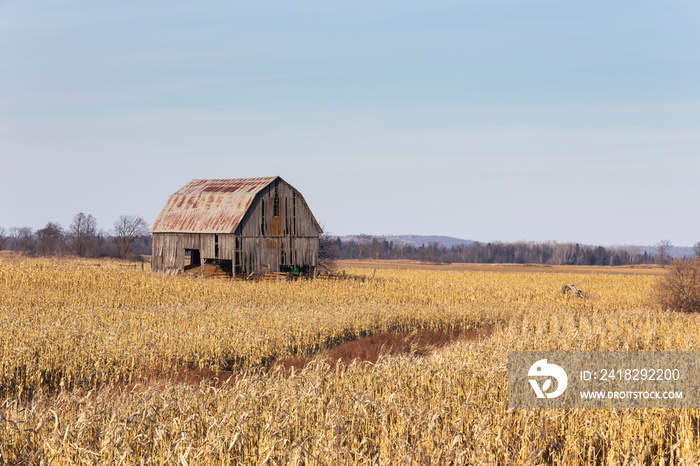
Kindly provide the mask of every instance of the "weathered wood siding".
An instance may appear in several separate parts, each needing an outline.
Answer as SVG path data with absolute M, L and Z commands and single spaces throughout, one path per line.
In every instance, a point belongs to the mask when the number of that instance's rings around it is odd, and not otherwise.
M 279 271 L 280 266 L 296 266 L 301 268 L 305 266 L 316 267 L 318 254 L 318 237 L 313 238 L 299 238 L 287 237 L 269 238 L 261 237 L 257 238 L 242 238 L 242 252 L 239 265 L 245 273 L 261 271 L 268 271 L 272 272 Z
M 219 255 L 218 259 L 235 260 L 235 235 L 226 235 L 218 234 Z
M 185 248 L 183 246 L 183 235 L 174 233 L 160 233 L 153 235 L 153 245 L 151 262 L 152 270 L 170 273 L 178 273 L 184 269 Z
M 247 273 L 264 270 L 278 271 L 280 266 L 317 267 L 319 229 L 311 211 L 300 193 L 285 182 L 278 179 L 259 193 L 246 214 L 238 230 L 241 240 L 241 253 L 239 266 Z
M 180 272 L 184 269 L 186 249 L 200 250 L 201 259 L 211 258 L 215 258 L 215 234 L 169 233 L 155 233 L 153 236 L 152 270 L 173 273 Z M 230 257 L 221 257 L 227 259 L 233 259 L 233 252 L 231 251 Z
M 312 213 L 301 194 L 284 181 L 278 179 L 259 193 L 245 215 L 238 232 L 243 237 L 252 237 L 271 236 L 318 237 L 319 231 Z M 277 216 L 275 216 L 275 187 L 277 187 Z

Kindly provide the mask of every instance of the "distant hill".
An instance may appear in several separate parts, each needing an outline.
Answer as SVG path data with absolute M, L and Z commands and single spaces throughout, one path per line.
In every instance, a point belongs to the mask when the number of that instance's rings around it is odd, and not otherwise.
M 626 245 L 614 245 L 609 247 L 612 249 L 619 249 L 631 251 L 633 250 L 642 253 L 646 252 L 651 255 L 657 255 L 659 250 L 654 246 Z M 692 247 L 686 247 L 670 246 L 669 253 L 670 257 L 678 259 L 695 257 L 695 253 Z
M 475 241 L 446 236 L 432 235 L 434 236 L 416 235 L 371 235 L 372 237 L 407 245 L 418 247 L 435 243 L 443 247 L 449 248 L 453 246 L 463 244 L 470 245 L 476 242 Z M 345 236 L 340 236 L 341 241 L 357 241 L 359 235 L 347 235 Z

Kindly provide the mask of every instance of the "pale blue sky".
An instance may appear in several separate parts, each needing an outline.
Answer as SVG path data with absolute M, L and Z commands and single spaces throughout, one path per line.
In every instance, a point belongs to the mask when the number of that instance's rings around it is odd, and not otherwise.
M 122 2 L 0 0 L 0 170 L 0 225 L 41 227 L 49 220 L 68 225 L 76 212 L 91 213 L 106 230 L 120 214 L 137 214 L 152 222 L 170 195 L 191 179 L 280 175 L 301 191 L 320 222 L 333 234 L 441 234 L 482 241 L 549 240 L 602 244 L 653 244 L 665 238 L 682 247 L 700 240 L 700 3 L 693 1 L 389 1 L 278 1 Z

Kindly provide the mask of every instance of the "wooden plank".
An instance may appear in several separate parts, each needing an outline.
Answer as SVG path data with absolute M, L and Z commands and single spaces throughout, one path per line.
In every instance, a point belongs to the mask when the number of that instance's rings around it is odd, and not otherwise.
M 231 234 L 219 234 L 219 259 L 235 260 L 235 235 Z
M 215 240 L 214 234 L 200 234 L 201 242 L 200 247 L 203 252 L 203 257 L 207 259 L 215 259 L 215 244 L 214 240 Z

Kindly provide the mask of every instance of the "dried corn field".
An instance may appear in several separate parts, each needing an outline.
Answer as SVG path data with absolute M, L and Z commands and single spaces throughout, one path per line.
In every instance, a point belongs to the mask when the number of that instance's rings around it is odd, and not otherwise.
M 240 282 L 164 276 L 112 262 L 19 259 L 0 258 L 0 464 L 471 464 L 697 464 L 700 460 L 700 410 L 507 410 L 507 352 L 511 350 L 699 350 L 700 324 L 696 316 L 665 313 L 649 306 L 648 296 L 655 277 L 645 274 L 453 272 L 389 269 L 351 269 L 348 281 Z M 291 374 L 267 371 L 277 359 L 312 355 L 346 341 L 383 332 L 449 331 L 493 327 L 490 338 L 458 342 L 434 351 L 383 357 L 375 364 L 330 365 L 321 360 Z M 227 383 L 184 383 L 182 376 L 198 369 L 229 378 Z M 576 283 L 587 291 L 585 300 L 561 294 L 562 285 Z

